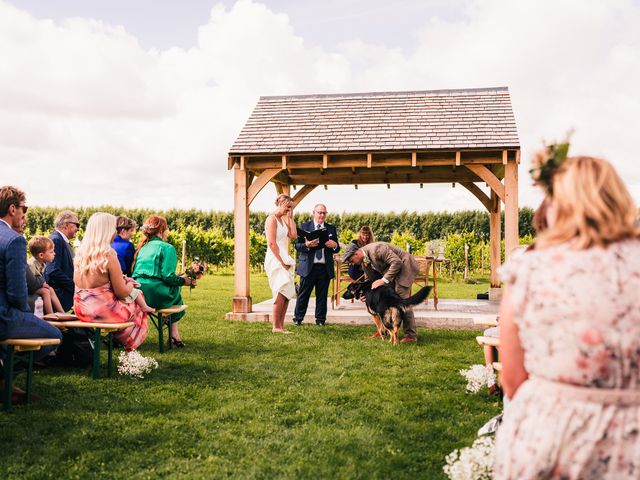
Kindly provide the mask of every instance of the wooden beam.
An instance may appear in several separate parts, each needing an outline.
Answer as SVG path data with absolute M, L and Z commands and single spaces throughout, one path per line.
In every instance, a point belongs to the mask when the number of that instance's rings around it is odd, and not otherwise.
M 249 186 L 248 190 L 247 199 L 247 205 L 249 206 L 255 198 L 258 193 L 263 189 L 266 184 L 283 170 L 277 169 L 267 169 L 258 176 L 253 183 Z
M 500 198 L 504 203 L 505 199 L 505 187 L 495 175 L 486 166 L 482 165 L 469 165 L 465 164 L 465 167 L 474 173 L 489 185 L 489 186 Z
M 323 168 L 326 169 L 328 168 L 328 155 L 326 154 L 323 155 L 323 161 L 322 159 L 323 164 Z
M 282 155 L 281 160 L 282 166 L 282 170 L 288 169 L 287 168 L 287 157 L 286 155 Z
M 367 153 L 367 168 L 371 168 L 372 166 L 372 155 L 371 153 Z
M 455 158 L 455 164 L 456 166 L 460 166 L 461 164 L 461 153 L 460 151 L 456 151 Z
M 252 302 L 250 294 L 249 257 L 249 210 L 247 176 L 247 170 L 234 169 L 234 291 L 233 304 L 232 308 L 234 313 L 248 313 L 252 311 Z
M 471 182 L 460 182 L 463 186 L 473 194 L 484 206 L 488 211 L 491 211 L 492 205 L 490 197 L 485 194 L 477 185 Z
M 415 151 L 411 153 L 411 165 L 412 167 L 416 167 L 417 165 L 417 151 L 416 153 Z
M 518 198 L 518 164 L 514 162 L 509 162 L 505 167 L 505 201 L 505 258 L 509 259 L 513 251 L 519 244 Z
M 293 197 L 293 204 L 294 208 L 312 191 L 318 186 L 316 185 L 304 185 Z
M 521 150 L 519 149 L 517 150 L 516 151 L 516 163 L 519 164 L 520 164 L 520 162 Z
M 245 168 L 245 158 L 246 157 L 242 156 L 240 158 L 240 170 L 244 170 Z
M 501 205 L 500 200 L 496 193 L 491 190 L 490 207 L 489 209 L 490 215 L 490 284 L 491 288 L 500 288 L 500 282 L 498 274 L 498 269 L 500 265 L 501 255 Z
M 507 165 L 508 159 L 508 152 L 507 150 L 503 150 L 502 153 L 502 163 L 503 165 Z

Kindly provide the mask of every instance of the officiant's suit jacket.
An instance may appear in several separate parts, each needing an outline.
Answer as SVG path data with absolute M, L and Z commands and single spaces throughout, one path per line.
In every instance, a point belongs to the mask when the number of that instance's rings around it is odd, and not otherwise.
M 383 242 L 376 242 L 363 246 L 362 249 L 371 262 L 368 265 L 362 264 L 365 273 L 368 279 L 375 278 L 374 271 L 380 274 L 390 282 L 394 282 L 403 287 L 411 287 L 415 278 L 419 271 L 419 265 L 413 256 L 409 253 L 396 246 Z
M 307 277 L 312 271 L 314 263 L 314 256 L 317 249 L 308 249 L 304 241 L 300 242 L 296 241 L 295 247 L 299 254 L 299 258 L 297 268 L 297 273 L 302 277 Z M 335 249 L 324 247 L 325 266 L 329 279 L 334 278 L 334 268 L 333 253 L 339 253 L 340 249 L 336 227 L 325 222 L 324 225 L 328 231 L 329 239 L 335 241 L 337 245 Z M 311 231 L 315 230 L 315 225 L 313 220 L 302 224 L 301 223 L 300 228 L 307 231 Z
M 54 242 L 55 257 L 54 261 L 48 264 L 45 269 L 45 279 L 50 286 L 54 289 L 59 299 L 64 310 L 67 311 L 73 306 L 74 286 L 73 276 L 74 272 L 73 261 L 73 253 L 69 244 L 58 231 L 54 231 L 49 237 Z

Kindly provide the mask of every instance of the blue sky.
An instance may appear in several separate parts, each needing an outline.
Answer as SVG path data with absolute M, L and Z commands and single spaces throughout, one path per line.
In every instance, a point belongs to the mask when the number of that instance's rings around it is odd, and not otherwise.
M 543 0 L 519 3 L 507 0 L 401 1 L 239 1 L 0 0 L 0 153 L 3 182 L 16 184 L 26 190 L 31 205 L 119 205 L 131 207 L 233 209 L 233 180 L 227 166 L 227 152 L 261 95 L 417 90 L 509 86 L 521 143 L 520 204 L 535 207 L 542 197 L 528 180 L 529 157 L 545 140 L 557 139 L 574 127 L 572 152 L 607 157 L 616 167 L 640 202 L 640 169 L 635 141 L 640 105 L 637 89 L 640 79 L 640 4 L 631 0 Z M 324 200 L 331 211 L 437 211 L 481 208 L 476 199 L 464 189 L 443 185 L 391 187 L 380 186 L 318 188 L 299 206 L 309 211 L 314 203 Z M 251 208 L 271 210 L 275 189 L 264 189 Z

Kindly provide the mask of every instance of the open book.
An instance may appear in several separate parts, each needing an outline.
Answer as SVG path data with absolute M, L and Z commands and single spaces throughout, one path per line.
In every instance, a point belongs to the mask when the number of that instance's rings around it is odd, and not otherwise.
M 319 229 L 311 231 L 307 231 L 297 227 L 297 233 L 299 241 L 304 241 L 303 238 L 309 241 L 319 239 L 319 246 L 323 247 L 325 243 L 329 240 L 333 240 L 337 242 L 337 239 L 332 238 L 332 233 L 331 235 L 326 227 Z

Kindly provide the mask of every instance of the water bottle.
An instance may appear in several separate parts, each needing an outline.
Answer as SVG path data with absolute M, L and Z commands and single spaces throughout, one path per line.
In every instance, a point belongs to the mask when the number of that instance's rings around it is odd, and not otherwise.
M 42 297 L 38 296 L 35 302 L 34 315 L 42 320 L 44 316 L 44 303 Z

